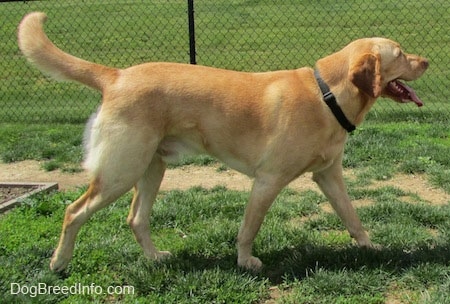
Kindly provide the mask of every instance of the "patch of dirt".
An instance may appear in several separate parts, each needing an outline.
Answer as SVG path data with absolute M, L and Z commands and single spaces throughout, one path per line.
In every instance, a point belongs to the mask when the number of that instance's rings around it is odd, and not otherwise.
M 218 166 L 207 166 L 209 167 L 188 166 L 167 170 L 161 186 L 161 190 L 169 190 L 176 189 L 185 190 L 194 186 L 201 186 L 207 188 L 211 188 L 218 185 L 226 186 L 228 189 L 247 191 L 251 190 L 252 179 L 233 170 L 219 171 Z M 73 173 L 65 173 L 57 170 L 49 172 L 42 170 L 39 162 L 35 161 L 24 161 L 10 164 L 0 163 L 0 182 L 58 182 L 60 190 L 70 190 L 87 184 L 89 180 L 87 172 Z M 407 175 L 399 174 L 388 180 L 375 182 L 369 185 L 370 188 L 379 188 L 385 186 L 391 186 L 396 187 L 406 192 L 415 194 L 423 200 L 435 205 L 442 205 L 450 202 L 450 195 L 445 192 L 441 189 L 431 186 L 425 176 L 417 175 Z M 318 187 L 311 179 L 311 174 L 307 173 L 292 182 L 289 187 L 297 191 L 311 190 L 320 191 Z M 347 169 L 344 173 L 345 177 L 349 179 L 355 179 L 355 173 Z M 353 202 L 355 206 L 365 205 L 370 204 L 370 201 L 361 200 Z
M 416 195 L 422 199 L 434 205 L 442 205 L 450 203 L 450 195 L 441 189 L 431 185 L 427 180 L 425 175 L 397 175 L 392 179 L 375 183 L 368 188 L 378 188 L 382 186 L 390 186 L 398 188 L 402 190 Z M 405 202 L 410 202 L 406 196 L 405 198 Z
M 38 187 L 4 187 L 0 186 L 0 205 L 3 203 L 8 201 L 17 197 L 19 197 L 27 193 L 36 189 Z
M 167 170 L 161 186 L 161 190 L 171 190 L 176 189 L 185 190 L 195 186 L 201 186 L 207 188 L 212 188 L 219 185 L 225 186 L 230 189 L 235 190 L 250 191 L 252 184 L 252 179 L 233 170 L 218 171 L 219 165 L 203 167 L 195 166 L 186 166 Z M 87 172 L 71 173 L 67 173 L 57 170 L 48 172 L 43 170 L 39 162 L 28 160 L 9 164 L 0 163 L 0 182 L 17 182 L 21 181 L 46 182 L 58 182 L 60 190 L 71 190 L 89 183 L 89 176 Z M 311 175 L 306 175 L 293 182 L 294 187 L 298 190 L 304 190 L 317 187 L 311 179 Z
M 86 172 L 82 172 L 73 174 L 69 173 L 65 173 L 57 170 L 48 172 L 41 168 L 41 164 L 37 161 L 29 160 L 25 161 L 6 164 L 4 163 L 0 163 L 0 182 L 58 182 L 60 190 L 70 190 L 84 185 L 88 183 L 88 176 Z

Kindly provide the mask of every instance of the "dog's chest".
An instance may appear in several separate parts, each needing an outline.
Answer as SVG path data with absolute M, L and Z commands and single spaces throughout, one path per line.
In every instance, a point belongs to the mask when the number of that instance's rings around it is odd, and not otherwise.
M 337 161 L 341 161 L 341 157 L 343 153 L 344 148 L 345 140 L 344 141 L 332 142 L 328 144 L 322 145 L 321 149 L 318 149 L 311 157 L 311 161 L 308 167 L 305 171 L 314 172 L 323 170 L 327 168 Z

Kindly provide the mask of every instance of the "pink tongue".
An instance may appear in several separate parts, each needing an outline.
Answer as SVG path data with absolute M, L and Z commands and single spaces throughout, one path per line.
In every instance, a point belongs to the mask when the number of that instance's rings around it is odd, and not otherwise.
M 419 107 L 423 106 L 423 103 L 416 94 L 414 90 L 410 87 L 403 83 L 399 81 L 396 81 L 396 84 L 400 86 L 408 92 L 408 94 L 407 98 L 403 98 L 404 103 L 405 102 L 412 101 Z

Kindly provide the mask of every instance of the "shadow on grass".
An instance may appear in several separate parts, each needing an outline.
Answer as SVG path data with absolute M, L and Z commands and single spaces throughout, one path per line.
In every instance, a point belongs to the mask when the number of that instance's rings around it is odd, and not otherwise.
M 450 244 L 446 244 L 433 247 L 424 246 L 413 249 L 395 247 L 391 248 L 383 248 L 378 250 L 372 249 L 365 249 L 354 246 L 350 246 L 338 249 L 327 246 L 313 246 L 309 245 L 280 251 L 261 256 L 267 265 L 263 270 L 262 275 L 270 280 L 273 284 L 277 284 L 287 278 L 292 278 L 301 279 L 305 277 L 313 271 L 319 268 L 333 271 L 346 270 L 375 269 L 380 269 L 394 273 L 402 273 L 407 269 L 415 267 L 421 264 L 428 263 L 439 264 L 447 266 L 450 264 L 450 256 L 448 253 L 450 249 Z
M 364 249 L 353 246 L 338 249 L 328 246 L 305 245 L 260 255 L 264 265 L 263 270 L 257 274 L 237 267 L 237 255 L 226 255 L 218 257 L 206 257 L 200 254 L 192 254 L 186 251 L 181 252 L 164 262 L 157 263 L 148 261 L 143 258 L 137 262 L 141 265 L 132 273 L 127 274 L 134 277 L 133 282 L 142 281 L 142 275 L 147 277 L 153 274 L 162 272 L 166 273 L 170 272 L 186 274 L 217 270 L 224 272 L 229 272 L 239 275 L 249 275 L 255 278 L 267 279 L 271 284 L 276 285 L 288 279 L 303 279 L 318 269 L 323 269 L 332 271 L 349 270 L 356 271 L 364 269 L 379 269 L 397 275 L 423 264 L 437 264 L 445 266 L 450 265 L 450 243 L 433 247 L 422 246 L 414 249 L 400 248 L 383 248 L 378 250 Z

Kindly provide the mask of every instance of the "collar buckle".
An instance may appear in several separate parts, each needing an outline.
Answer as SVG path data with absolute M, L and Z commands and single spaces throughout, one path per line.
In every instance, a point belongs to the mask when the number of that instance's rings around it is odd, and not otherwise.
M 334 94 L 330 91 L 326 92 L 322 92 L 323 97 L 325 101 L 332 99 L 330 98 L 335 98 Z

